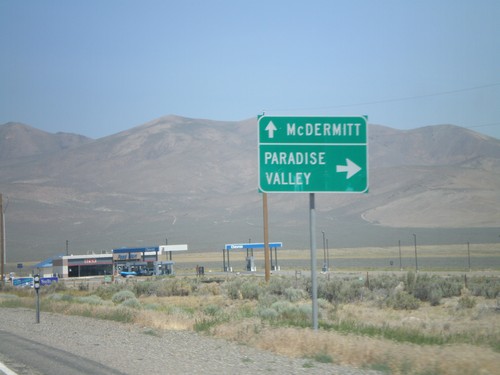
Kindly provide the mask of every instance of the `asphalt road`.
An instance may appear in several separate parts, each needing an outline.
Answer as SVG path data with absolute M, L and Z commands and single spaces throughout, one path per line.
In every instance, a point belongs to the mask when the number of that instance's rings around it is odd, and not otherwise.
M 41 374 L 64 375 L 72 374 L 77 375 L 86 375 L 90 374 L 101 375 L 124 375 L 123 373 L 114 369 L 108 367 L 104 364 L 80 357 L 69 352 L 61 350 L 46 344 L 41 344 L 35 340 L 27 339 L 0 329 L 0 352 L 7 367 L 19 374 L 25 374 L 36 375 Z

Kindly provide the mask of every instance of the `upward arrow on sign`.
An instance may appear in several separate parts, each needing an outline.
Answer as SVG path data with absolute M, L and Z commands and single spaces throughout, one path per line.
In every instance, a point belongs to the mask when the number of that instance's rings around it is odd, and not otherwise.
M 274 138 L 274 133 L 277 129 L 273 122 L 271 120 L 267 126 L 266 125 L 265 131 L 269 132 L 268 133 L 268 137 L 271 138 L 269 139 Z

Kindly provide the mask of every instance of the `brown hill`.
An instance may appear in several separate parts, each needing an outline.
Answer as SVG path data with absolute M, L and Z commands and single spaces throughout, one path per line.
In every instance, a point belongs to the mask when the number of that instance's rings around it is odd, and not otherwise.
M 11 122 L 0 126 L 0 161 L 4 161 L 21 157 L 38 155 L 75 147 L 90 141 L 90 139 L 81 135 L 66 133 L 51 134 L 20 123 Z
M 6 216 L 8 253 L 21 259 L 38 259 L 64 250 L 65 241 L 69 239 L 72 252 L 100 251 L 123 246 L 135 246 L 166 243 L 188 243 L 192 250 L 221 249 L 225 243 L 262 241 L 262 203 L 257 188 L 257 129 L 256 118 L 240 122 L 224 122 L 166 116 L 129 130 L 97 140 L 73 138 L 62 147 L 60 134 L 41 133 L 48 140 L 38 144 L 40 135 L 35 129 L 17 133 L 16 144 L 37 144 L 23 154 L 0 151 L 0 191 L 10 200 Z M 331 246 L 391 245 L 419 230 L 419 240 L 428 242 L 497 241 L 500 212 L 500 141 L 459 127 L 445 125 L 402 131 L 370 124 L 370 192 L 366 194 L 317 194 L 317 230 L 329 232 Z M 288 248 L 308 248 L 308 194 L 269 194 L 271 240 L 283 241 Z M 3 136 L 10 124 L 0 127 L 0 150 L 15 149 L 12 138 Z

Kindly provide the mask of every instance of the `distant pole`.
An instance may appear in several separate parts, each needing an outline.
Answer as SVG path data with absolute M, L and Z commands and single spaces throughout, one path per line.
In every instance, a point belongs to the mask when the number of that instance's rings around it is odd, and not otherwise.
M 416 272 L 418 272 L 418 267 L 417 250 L 417 245 L 416 234 L 413 234 L 414 240 L 415 257 L 415 264 Z
M 403 270 L 402 265 L 401 249 L 401 240 L 398 241 L 399 251 L 399 257 L 400 267 L 400 271 L 402 271 Z
M 267 193 L 262 193 L 263 201 L 263 216 L 264 238 L 264 244 L 265 266 L 265 281 L 268 282 L 270 281 L 270 253 L 269 244 L 268 221 L 268 212 L 267 197 Z
M 69 242 L 70 241 L 66 240 L 66 254 L 68 257 L 69 253 Z
M 5 237 L 4 228 L 4 222 L 2 194 L 0 192 L 0 246 L 0 266 L 1 264 L 0 271 L 1 285 L 3 288 L 5 282 L 4 275 L 4 251 L 5 253 L 4 244 L 4 235 Z
M 323 231 L 322 230 L 323 247 L 324 253 L 323 270 L 324 272 L 328 271 L 327 267 L 326 254 L 326 245 L 325 232 Z
M 469 273 L 470 271 L 471 273 L 471 267 L 470 252 L 470 242 L 467 242 L 468 258 Z
M 327 266 L 329 270 L 330 268 L 330 258 L 329 253 L 328 238 L 326 239 L 326 243 L 327 259 Z
M 5 213 L 7 209 L 8 201 L 7 202 L 3 207 L 2 212 L 1 210 L 2 220 L 3 240 L 3 262 L 6 266 L 7 260 L 7 255 L 6 236 L 6 230 L 5 228 L 6 224 L 5 217 Z

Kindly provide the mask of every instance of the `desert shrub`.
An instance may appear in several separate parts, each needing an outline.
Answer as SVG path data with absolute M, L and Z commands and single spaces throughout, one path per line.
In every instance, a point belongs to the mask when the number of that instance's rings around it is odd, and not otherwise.
M 234 299 L 234 300 L 242 298 L 241 292 L 240 289 L 243 282 L 244 281 L 240 278 L 234 278 L 224 284 L 224 289 L 229 298 Z
M 333 280 L 321 280 L 318 284 L 318 298 L 323 298 L 330 302 L 340 302 L 340 298 L 342 286 L 343 281 L 335 279 Z
M 274 309 L 270 307 L 267 307 L 260 309 L 258 312 L 259 317 L 264 320 L 273 320 L 277 319 L 279 315 L 278 312 Z
M 476 306 L 476 299 L 472 296 L 468 295 L 464 295 L 459 298 L 457 307 L 460 309 L 468 309 L 472 308 Z
M 50 300 L 57 301 L 67 302 L 71 302 L 75 299 L 74 298 L 72 295 L 68 294 L 59 293 L 56 293 L 48 295 L 45 297 Z
M 296 305 L 284 300 L 279 300 L 272 305 L 271 308 L 276 311 L 277 315 L 274 319 L 274 322 L 281 324 L 286 324 L 302 326 L 306 326 L 310 321 L 312 314 L 312 306 L 309 304 Z M 272 313 L 267 312 L 268 316 L 272 316 Z
M 259 306 L 264 307 L 269 307 L 274 303 L 279 300 L 279 297 L 273 294 L 272 294 L 267 290 L 263 290 L 259 295 L 258 302 L 259 300 Z
M 0 294 L 0 307 L 17 307 L 22 306 L 22 300 L 19 296 L 12 294 Z
M 221 293 L 221 287 L 219 283 L 215 282 L 210 282 L 208 283 L 203 283 L 196 288 L 196 295 L 206 296 L 209 295 L 220 295 Z
M 229 298 L 234 299 L 244 299 L 255 300 L 259 299 L 259 295 L 263 294 L 268 293 L 269 289 L 257 279 L 251 278 L 247 279 L 241 278 L 235 278 L 224 284 L 224 289 Z
M 219 314 L 222 310 L 220 306 L 213 304 L 208 304 L 210 305 L 206 305 L 202 310 L 204 314 L 211 316 L 215 316 Z
M 345 303 L 363 300 L 369 291 L 364 285 L 365 284 L 357 279 L 349 279 L 347 280 L 337 279 L 331 280 L 322 280 L 318 284 L 318 297 L 333 303 Z
M 256 310 L 253 304 L 249 303 L 250 304 L 244 304 L 238 308 L 238 311 L 236 315 L 237 317 L 246 318 L 251 318 L 255 316 L 256 314 Z
M 444 298 L 448 298 L 461 295 L 460 294 L 460 292 L 463 286 L 463 282 L 460 278 L 454 277 L 450 278 L 447 278 L 441 279 L 440 286 L 441 286 L 442 296 Z
M 152 311 L 159 310 L 157 311 L 161 310 L 161 304 L 157 303 L 147 303 L 143 305 L 143 308 L 146 310 L 150 310 Z
M 88 296 L 85 296 L 77 297 L 76 301 L 79 303 L 84 303 L 92 305 L 102 305 L 104 302 L 101 297 L 100 297 L 96 295 L 92 295 Z
M 160 297 L 171 296 L 187 296 L 191 294 L 194 289 L 194 284 L 197 282 L 188 278 L 166 278 L 162 280 L 158 286 L 158 288 L 156 291 L 156 295 Z
M 436 276 L 430 276 L 426 274 L 422 274 L 417 277 L 414 288 L 412 293 L 414 297 L 422 301 L 428 301 L 435 304 L 433 305 L 439 304 L 439 300 L 441 299 L 442 295 L 441 287 L 440 278 Z
M 88 291 L 89 289 L 89 284 L 88 282 L 86 283 L 82 281 L 78 285 L 78 290 L 81 291 Z
M 54 282 L 47 286 L 42 287 L 41 290 L 43 292 L 46 294 L 51 294 L 57 292 L 66 291 L 67 289 L 65 282 L 60 281 L 58 282 Z
M 474 278 L 470 278 L 468 282 L 468 288 L 471 292 L 472 295 L 477 296 L 482 296 L 486 298 L 493 299 L 500 295 L 500 279 L 491 277 L 476 277 Z
M 97 309 L 88 310 L 89 317 L 120 322 L 124 323 L 128 323 L 132 322 L 136 319 L 137 313 L 136 309 L 129 308 L 119 305 L 121 306 L 110 308 L 103 308 L 101 307 Z
M 122 303 L 123 302 L 128 299 L 135 298 L 136 298 L 134 293 L 130 290 L 123 290 L 114 294 L 111 299 L 113 303 L 118 304 Z
M 384 290 L 388 291 L 393 289 L 399 284 L 401 280 L 400 280 L 394 275 L 387 275 L 383 274 L 376 277 L 371 277 L 369 280 L 368 287 L 371 291 L 378 290 Z
M 345 282 L 342 286 L 340 292 L 340 301 L 346 303 L 358 301 L 364 299 L 364 297 L 369 290 L 369 289 L 365 287 L 363 283 L 361 283 L 357 280 L 352 280 L 349 282 Z
M 275 295 L 280 296 L 285 294 L 285 290 L 292 287 L 293 286 L 293 282 L 291 278 L 279 277 L 272 277 L 269 282 L 268 289 L 270 293 Z
M 260 288 L 257 280 L 249 279 L 242 284 L 240 289 L 242 298 L 244 299 L 257 300 L 259 295 L 259 292 Z
M 119 292 L 120 291 L 128 289 L 128 285 L 127 285 L 123 283 L 116 283 L 112 284 L 100 285 L 95 292 L 95 294 L 104 299 L 111 299 L 113 295 Z
M 309 298 L 309 296 L 306 291 L 302 289 L 298 289 L 291 287 L 290 287 L 286 289 L 285 288 L 284 295 L 287 300 L 291 302 L 295 302 Z
M 132 288 L 132 289 L 137 296 L 150 296 L 157 295 L 158 290 L 161 285 L 160 282 L 156 281 L 152 281 L 148 280 L 148 281 L 139 282 L 134 284 Z
M 430 290 L 428 297 L 429 298 L 428 300 L 432 306 L 436 306 L 439 305 L 442 297 L 442 291 L 440 287 L 436 287 L 436 288 Z
M 128 298 L 123 301 L 120 305 L 120 306 L 128 308 L 139 309 L 141 308 L 141 304 L 139 300 L 137 298 L 133 297 L 132 298 Z
M 413 296 L 405 291 L 398 291 L 389 297 L 386 302 L 386 305 L 397 310 L 414 310 L 418 309 L 420 304 L 418 299 Z
M 406 289 L 410 294 L 413 290 L 415 285 L 416 280 L 416 276 L 414 272 L 413 271 L 409 271 L 406 276 Z

